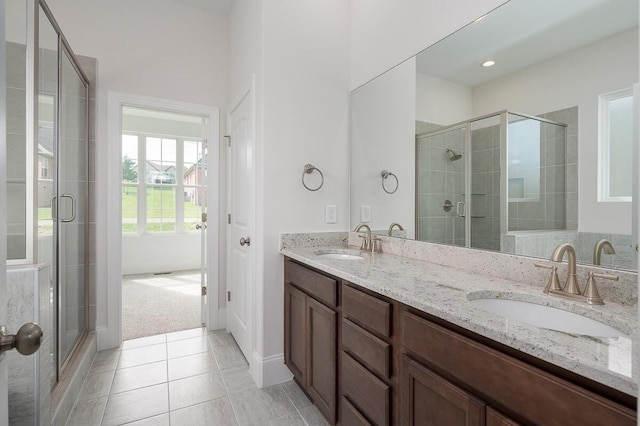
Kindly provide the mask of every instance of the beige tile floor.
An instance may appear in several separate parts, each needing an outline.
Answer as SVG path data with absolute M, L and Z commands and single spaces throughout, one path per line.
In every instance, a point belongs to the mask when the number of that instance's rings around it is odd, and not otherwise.
M 98 353 L 68 420 L 67 426 L 112 425 L 224 425 L 327 425 L 324 419 L 296 384 L 292 381 L 264 388 L 257 388 L 249 373 L 247 363 L 231 335 L 223 331 L 207 332 L 203 329 L 195 329 L 125 341 L 120 349 Z

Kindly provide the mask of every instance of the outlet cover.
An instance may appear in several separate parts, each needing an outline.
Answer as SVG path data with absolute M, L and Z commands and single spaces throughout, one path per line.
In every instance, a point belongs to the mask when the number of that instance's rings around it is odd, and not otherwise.
M 369 223 L 371 220 L 371 207 L 368 205 L 362 205 L 361 208 L 361 223 Z
M 329 224 L 336 224 L 337 222 L 337 206 L 335 205 L 328 205 L 327 204 L 325 213 L 326 217 L 326 223 Z

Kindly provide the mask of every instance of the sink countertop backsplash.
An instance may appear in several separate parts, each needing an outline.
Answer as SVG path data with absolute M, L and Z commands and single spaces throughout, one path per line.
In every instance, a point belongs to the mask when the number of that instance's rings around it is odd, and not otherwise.
M 328 233 L 281 234 L 281 253 L 310 266 L 339 277 L 508 346 L 628 394 L 637 395 L 639 372 L 634 362 L 633 343 L 638 332 L 637 313 L 637 273 L 578 265 L 577 275 L 581 289 L 585 285 L 587 273 L 591 271 L 619 275 L 619 282 L 598 280 L 598 288 L 605 302 L 605 306 L 595 306 L 541 293 L 549 277 L 549 271 L 534 267 L 534 263 L 546 263 L 546 260 L 506 254 L 392 238 L 382 237 L 382 254 L 364 254 L 365 259 L 352 261 L 320 258 L 314 254 L 318 249 L 345 248 L 358 248 L 361 242 L 356 232 L 334 232 Z M 489 313 L 468 303 L 467 294 L 485 290 L 489 297 L 518 299 L 551 306 L 577 313 L 608 324 L 635 338 L 607 338 L 578 335 L 544 329 Z M 560 280 L 564 285 L 567 266 L 557 263 Z

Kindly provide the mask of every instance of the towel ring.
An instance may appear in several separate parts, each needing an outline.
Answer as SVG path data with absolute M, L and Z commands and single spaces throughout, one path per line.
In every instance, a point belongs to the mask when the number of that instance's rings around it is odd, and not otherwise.
M 392 194 L 396 192 L 398 188 L 399 184 L 399 182 L 397 176 L 393 173 L 386 170 L 382 170 L 381 174 L 382 180 L 382 187 L 385 192 L 389 194 Z M 390 176 L 394 178 L 395 180 L 395 188 L 392 190 L 387 189 L 385 185 L 385 180 Z
M 320 189 L 323 185 L 324 183 L 324 178 L 323 174 L 320 169 L 317 168 L 311 164 L 307 164 L 304 166 L 304 170 L 302 176 L 302 183 L 305 188 L 310 191 L 316 191 Z M 310 174 L 315 170 L 319 173 L 321 178 L 321 182 L 317 188 L 310 188 L 305 182 L 305 175 Z

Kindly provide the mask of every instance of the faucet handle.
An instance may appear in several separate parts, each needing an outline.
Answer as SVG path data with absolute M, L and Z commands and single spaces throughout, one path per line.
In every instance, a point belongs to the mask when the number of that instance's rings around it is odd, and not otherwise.
M 540 268 L 547 269 L 551 270 L 551 274 L 548 283 L 542 293 L 549 294 L 550 290 L 557 291 L 561 291 L 562 288 L 559 282 L 557 271 L 557 266 L 553 265 L 543 264 L 537 263 L 533 266 Z
M 619 276 L 617 275 L 602 274 L 591 272 L 588 274 L 591 275 L 594 277 L 606 279 L 610 280 L 617 281 L 619 280 Z
M 362 244 L 360 248 L 360 250 L 368 250 L 369 248 L 367 244 L 367 237 L 364 235 L 358 235 L 358 237 L 362 239 Z
M 583 295 L 586 299 L 587 303 L 593 305 L 605 305 L 598 291 L 595 280 L 595 277 L 618 281 L 619 277 L 616 275 L 612 275 L 598 274 L 593 272 L 589 272 L 587 282 Z
M 557 267 L 553 265 L 539 263 L 535 263 L 534 266 L 538 268 L 548 269 L 551 270 L 555 268 L 556 270 L 557 268 Z
M 382 253 L 382 247 L 381 249 L 382 239 L 377 236 L 372 236 L 371 246 L 372 244 L 372 253 Z

